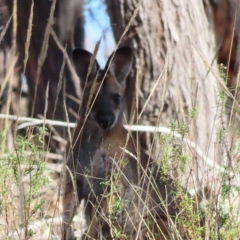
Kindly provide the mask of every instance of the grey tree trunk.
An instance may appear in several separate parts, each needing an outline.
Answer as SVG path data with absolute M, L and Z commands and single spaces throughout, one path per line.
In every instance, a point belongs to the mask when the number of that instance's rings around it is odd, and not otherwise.
M 128 92 L 126 96 L 128 105 L 127 112 L 129 119 L 132 113 L 131 109 L 137 109 L 132 107 L 128 104 L 132 101 L 133 92 L 137 89 L 139 101 L 139 106 L 138 113 L 144 110 L 139 119 L 140 124 L 167 126 L 173 125 L 172 122 L 175 122 L 176 126 L 175 130 L 180 132 L 186 130 L 185 135 L 192 141 L 196 143 L 198 147 L 214 161 L 221 162 L 214 145 L 217 139 L 217 132 L 220 127 L 219 114 L 219 109 L 217 106 L 217 97 L 218 91 L 216 78 L 209 69 L 214 57 L 214 49 L 215 45 L 213 36 L 208 25 L 208 21 L 205 14 L 202 0 L 191 1 L 147 0 L 106 0 L 107 7 L 113 27 L 114 35 L 117 42 L 119 40 L 125 28 L 137 7 L 139 7 L 139 11 L 129 30 L 120 44 L 123 45 L 127 44 L 134 48 L 136 61 L 131 77 L 138 81 L 129 81 L 127 86 Z M 189 169 L 195 168 L 195 173 L 201 173 L 200 179 L 205 168 L 205 164 L 201 157 L 197 155 L 195 150 L 187 146 L 193 165 L 189 164 Z M 212 65 L 212 67 L 216 73 L 218 72 L 215 60 Z

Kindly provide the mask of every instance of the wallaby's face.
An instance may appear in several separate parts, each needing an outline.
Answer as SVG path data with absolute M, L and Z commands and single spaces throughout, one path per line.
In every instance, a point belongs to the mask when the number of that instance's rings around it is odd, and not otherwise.
M 88 67 L 89 67 L 92 54 L 82 49 L 75 49 L 73 52 L 73 61 L 77 72 L 80 78 L 81 82 L 81 86 L 83 90 L 82 112 L 86 113 L 87 106 L 92 106 L 88 116 L 88 119 L 96 122 L 99 126 L 105 130 L 111 129 L 115 126 L 117 122 L 121 121 L 122 117 L 123 109 L 123 93 L 124 95 L 126 77 L 127 77 L 131 69 L 132 61 L 132 52 L 131 48 L 127 47 L 122 47 L 117 49 L 114 55 L 112 54 L 109 58 L 104 70 L 99 70 L 99 66 L 96 60 L 94 62 L 90 73 L 88 79 L 87 78 Z
M 100 86 L 105 73 L 101 71 L 94 92 L 95 92 L 92 101 L 93 101 L 93 105 L 89 115 L 89 118 L 95 121 L 104 129 L 110 129 L 114 127 L 117 122 L 121 119 L 123 111 L 123 91 L 122 87 L 118 82 L 114 76 L 108 73 L 105 78 L 101 87 Z M 88 92 L 87 90 L 85 96 L 89 96 Z M 97 94 L 97 92 L 100 87 L 100 90 Z M 94 101 L 95 96 L 96 96 L 96 100 Z

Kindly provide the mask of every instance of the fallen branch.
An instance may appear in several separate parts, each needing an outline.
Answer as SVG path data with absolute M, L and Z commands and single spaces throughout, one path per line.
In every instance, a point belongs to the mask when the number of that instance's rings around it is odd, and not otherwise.
M 156 126 L 131 125 L 124 125 L 125 128 L 130 131 L 146 132 L 159 133 L 169 134 L 173 136 L 178 139 L 182 140 L 185 143 L 190 147 L 195 150 L 197 154 L 206 164 L 207 165 L 215 170 L 220 173 L 224 173 L 225 171 L 224 167 L 221 166 L 206 156 L 203 152 L 197 145 L 196 143 L 176 132 L 174 132 L 170 129 L 166 127 Z M 22 117 L 11 115 L 0 114 L 0 118 L 1 118 L 18 121 L 19 122 L 26 122 L 22 124 L 20 124 L 17 128 L 18 130 L 24 128 L 31 126 L 34 126 L 44 124 L 48 124 L 54 126 L 58 126 L 74 128 L 76 127 L 76 123 L 72 123 L 60 121 L 45 119 L 39 119 L 26 117 Z M 231 177 L 235 174 L 233 172 L 229 172 L 229 176 Z

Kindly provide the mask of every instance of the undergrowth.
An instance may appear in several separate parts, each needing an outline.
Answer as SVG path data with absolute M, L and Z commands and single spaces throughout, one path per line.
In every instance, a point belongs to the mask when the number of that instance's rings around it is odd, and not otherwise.
M 0 153 L 0 181 L 1 185 L 0 190 L 0 203 L 1 217 L 5 224 L 1 227 L 4 232 L 6 237 L 13 235 L 14 231 L 18 232 L 19 236 L 24 236 L 24 239 L 34 238 L 34 231 L 31 229 L 30 224 L 37 219 L 41 217 L 41 213 L 44 202 L 41 198 L 38 197 L 40 191 L 48 182 L 48 176 L 44 174 L 46 170 L 45 162 L 43 156 L 43 148 L 44 144 L 43 139 L 44 135 L 44 131 L 41 131 L 33 137 L 37 140 L 37 144 L 27 138 L 28 137 L 17 136 L 14 142 L 14 149 L 11 151 L 4 154 Z M 0 144 L 4 145 L 6 141 L 6 137 L 1 133 Z

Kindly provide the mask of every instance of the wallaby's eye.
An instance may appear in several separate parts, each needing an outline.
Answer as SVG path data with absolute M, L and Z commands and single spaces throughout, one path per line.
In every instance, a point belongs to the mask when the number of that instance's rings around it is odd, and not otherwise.
M 120 104 L 120 102 L 121 96 L 118 94 L 114 94 L 113 97 L 113 99 L 116 104 Z

